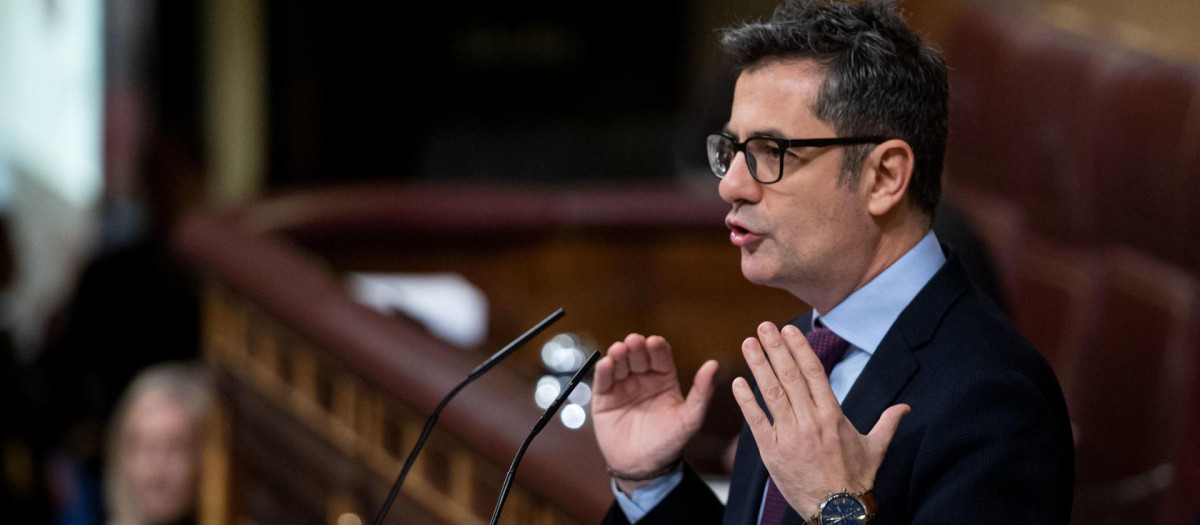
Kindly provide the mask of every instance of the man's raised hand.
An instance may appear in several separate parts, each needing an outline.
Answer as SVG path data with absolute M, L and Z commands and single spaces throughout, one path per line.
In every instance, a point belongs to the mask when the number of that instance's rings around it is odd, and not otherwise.
M 613 470 L 635 476 L 658 471 L 680 457 L 685 444 L 698 431 L 714 388 L 713 379 L 718 364 L 708 360 L 697 372 L 692 386 L 686 398 L 682 394 L 670 346 L 662 337 L 630 334 L 624 340 L 611 345 L 606 356 L 596 364 L 592 408 L 597 441 L 608 464 Z M 618 480 L 618 487 L 628 495 L 645 483 Z

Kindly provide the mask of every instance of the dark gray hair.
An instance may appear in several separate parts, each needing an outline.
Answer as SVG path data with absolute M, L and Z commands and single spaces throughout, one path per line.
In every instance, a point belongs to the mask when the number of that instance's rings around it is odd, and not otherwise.
M 926 43 L 908 26 L 892 1 L 866 0 L 859 3 L 831 2 L 827 0 L 791 0 L 776 8 L 771 19 L 724 30 L 721 44 L 737 66 L 745 72 L 775 61 L 798 59 L 814 60 L 827 74 L 812 110 L 815 117 L 833 127 L 840 136 L 882 136 L 904 140 L 914 150 L 915 164 L 908 195 L 917 207 L 931 217 L 941 194 L 941 176 L 947 133 L 948 84 L 944 57 Z M 856 188 L 862 165 L 873 146 L 868 145 L 847 147 L 839 183 Z

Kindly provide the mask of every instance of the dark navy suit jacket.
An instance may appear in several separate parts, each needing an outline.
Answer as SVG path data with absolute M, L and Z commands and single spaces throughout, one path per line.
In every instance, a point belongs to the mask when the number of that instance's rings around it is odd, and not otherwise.
M 874 481 L 874 494 L 880 506 L 874 524 L 926 523 L 1068 523 L 1073 495 L 1074 457 L 1070 425 L 1061 389 L 1049 366 L 987 297 L 970 283 L 964 268 L 951 252 L 947 262 L 898 317 L 841 405 L 845 414 L 861 433 L 868 433 L 886 407 L 905 402 L 913 409 L 901 422 Z M 742 426 L 727 505 L 723 507 L 703 482 L 685 466 L 684 481 L 638 523 L 755 525 L 768 474 L 749 428 Z M 608 525 L 628 523 L 615 503 L 604 520 Z M 811 327 L 810 315 L 792 321 L 806 333 Z M 782 523 L 800 525 L 803 520 L 794 512 L 789 512 Z

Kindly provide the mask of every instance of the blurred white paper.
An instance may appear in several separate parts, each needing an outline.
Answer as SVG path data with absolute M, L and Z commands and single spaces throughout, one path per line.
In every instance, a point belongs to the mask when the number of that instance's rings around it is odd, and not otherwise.
M 480 290 L 458 274 L 352 273 L 349 278 L 350 291 L 355 300 L 385 314 L 402 312 L 421 323 L 434 335 L 461 347 L 474 347 L 484 342 L 486 337 L 488 309 L 486 297 Z

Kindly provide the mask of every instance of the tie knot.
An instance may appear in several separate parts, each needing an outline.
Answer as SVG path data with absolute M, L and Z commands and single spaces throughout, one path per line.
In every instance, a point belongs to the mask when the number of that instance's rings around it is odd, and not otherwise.
M 849 342 L 845 341 L 827 327 L 819 325 L 808 333 L 807 340 L 824 367 L 827 376 L 832 369 L 843 357 L 849 346 Z

